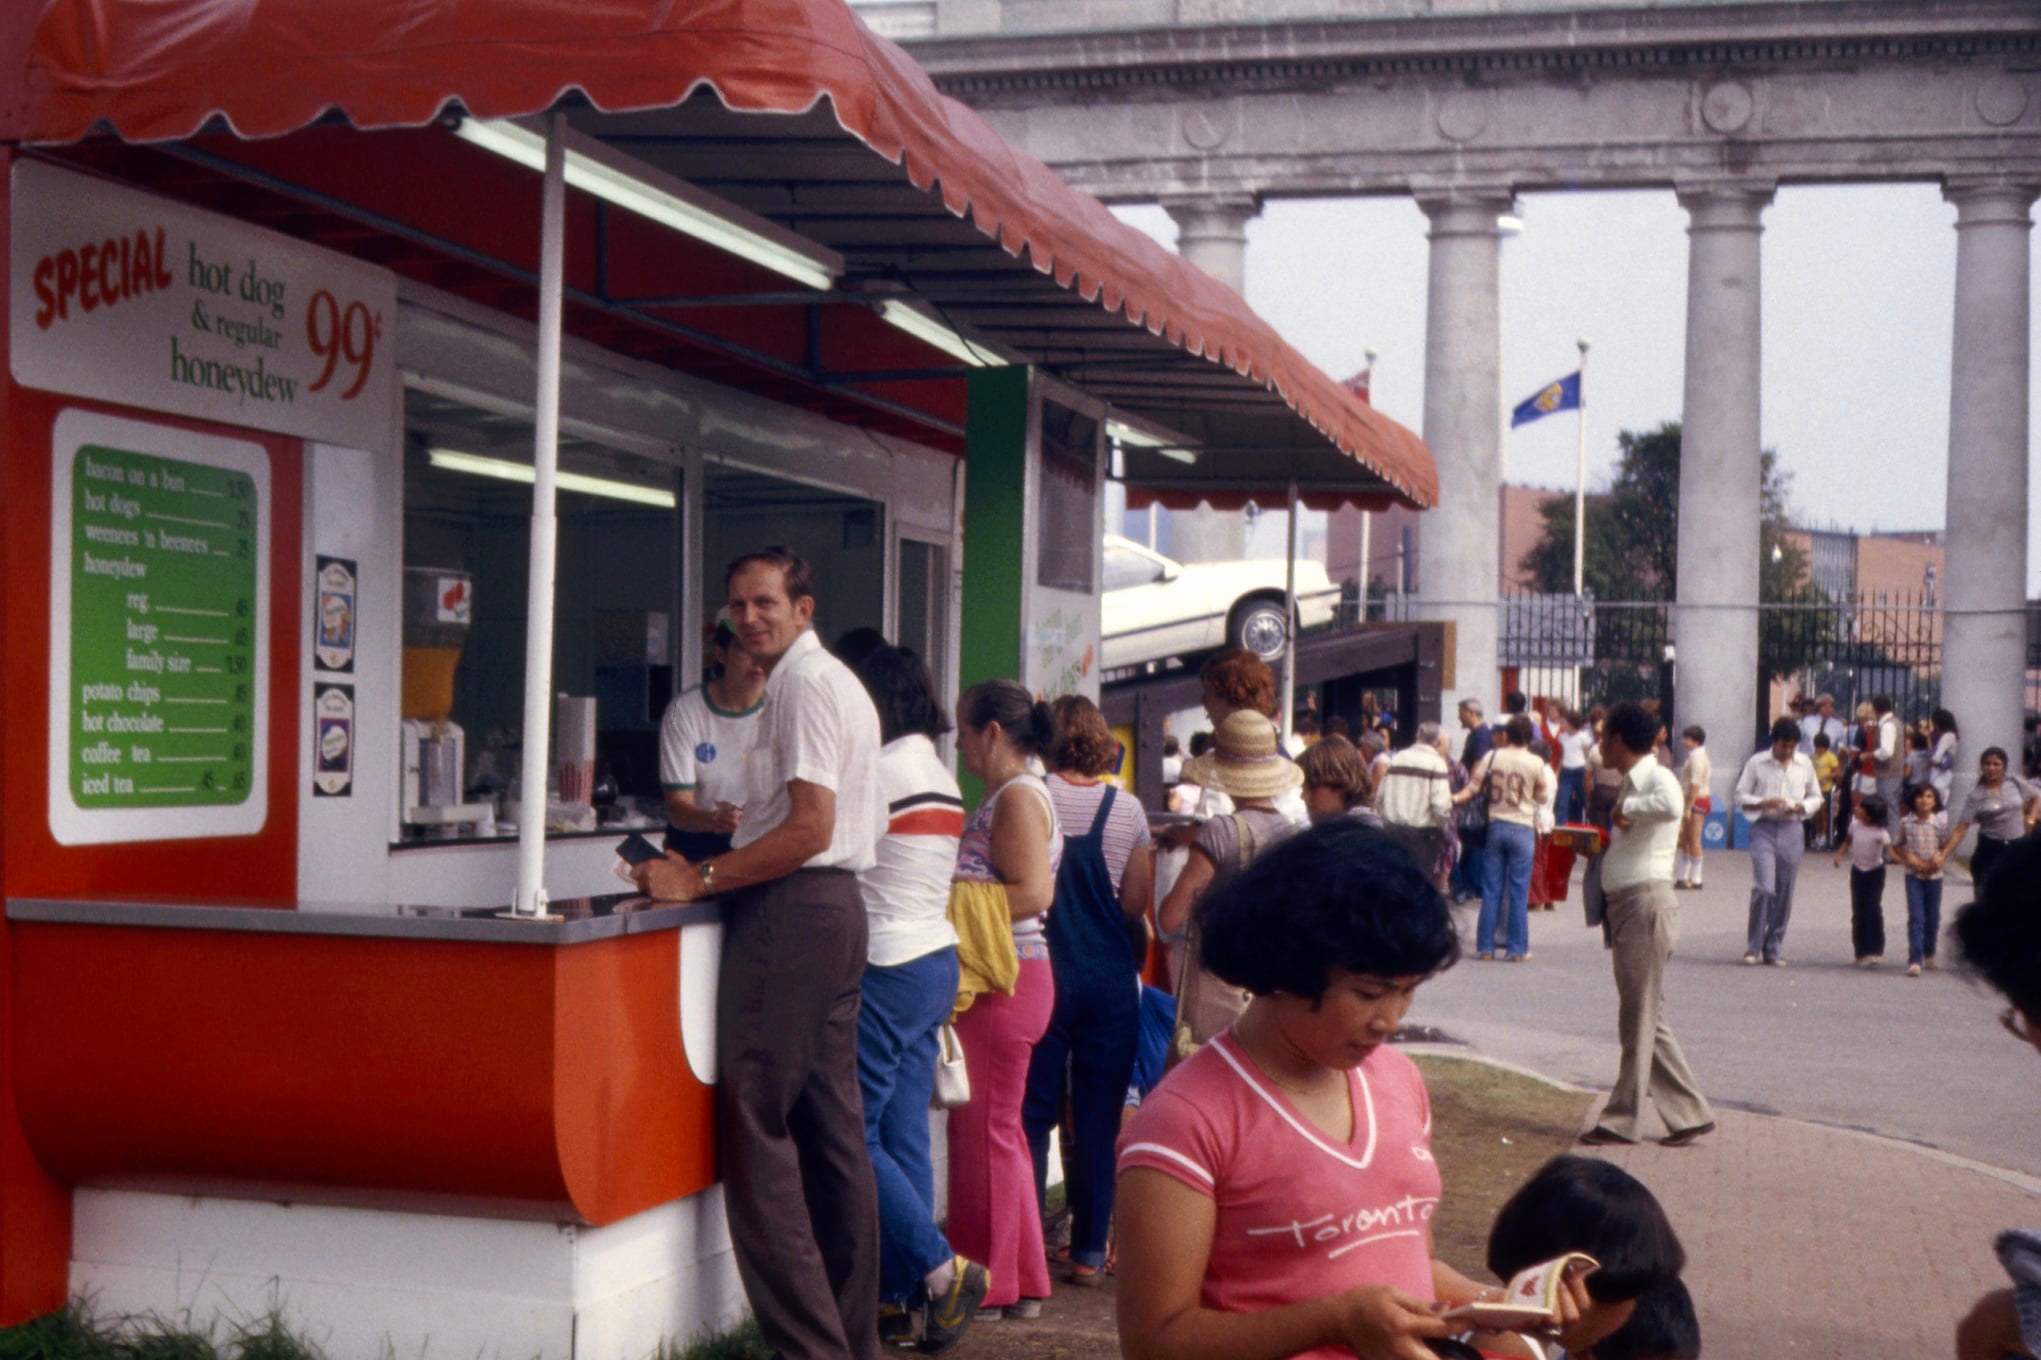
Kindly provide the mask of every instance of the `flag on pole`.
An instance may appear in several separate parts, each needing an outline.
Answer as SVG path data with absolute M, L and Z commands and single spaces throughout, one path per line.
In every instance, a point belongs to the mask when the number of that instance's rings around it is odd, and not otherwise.
M 1511 429 L 1547 415 L 1581 407 L 1581 373 L 1577 371 L 1547 385 L 1515 407 L 1511 418 Z

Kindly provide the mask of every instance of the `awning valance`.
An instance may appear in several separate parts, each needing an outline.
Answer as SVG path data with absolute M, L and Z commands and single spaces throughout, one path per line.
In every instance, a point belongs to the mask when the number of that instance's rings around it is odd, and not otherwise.
M 1354 399 L 1283 340 L 1236 295 L 1008 146 L 975 112 L 941 95 L 906 53 L 870 32 L 841 0 L 471 0 L 357 0 L 323 5 L 284 0 L 50 0 L 0 19 L 0 140 L 60 146 L 107 132 L 129 142 L 176 142 L 225 127 L 243 139 L 277 138 L 326 120 L 368 129 L 420 127 L 459 112 L 487 119 L 530 115 L 569 100 L 581 130 L 602 137 L 610 115 L 643 115 L 697 105 L 704 89 L 734 113 L 790 115 L 785 126 L 813 128 L 825 102 L 833 125 L 883 158 L 1012 262 L 1023 262 L 1059 295 L 999 336 L 1012 352 L 1066 374 L 1126 410 L 1183 433 L 1206 428 L 1211 452 L 1201 460 L 1215 495 L 1239 493 L 1244 468 L 1275 492 L 1305 463 L 1314 482 L 1337 481 L 1337 451 L 1356 463 L 1354 493 L 1431 506 L 1438 490 L 1430 454 L 1412 432 Z M 967 288 L 942 306 L 966 326 L 1012 311 L 1013 287 L 975 309 Z M 777 214 L 801 230 L 813 198 Z M 910 263 L 897 276 L 919 292 L 923 283 Z M 754 210 L 776 215 L 763 191 Z M 1267 461 L 1233 450 L 1272 449 Z

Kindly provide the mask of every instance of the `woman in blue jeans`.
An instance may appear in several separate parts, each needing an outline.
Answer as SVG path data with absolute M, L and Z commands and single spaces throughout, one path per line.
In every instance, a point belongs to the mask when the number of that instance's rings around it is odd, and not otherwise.
M 1499 732 L 1496 747 L 1476 765 L 1468 785 L 1455 799 L 1463 804 L 1478 796 L 1487 799 L 1488 821 L 1481 878 L 1482 902 L 1477 924 L 1476 958 L 1493 959 L 1498 924 L 1507 924 L 1506 958 L 1513 963 L 1530 959 L 1528 935 L 1528 892 L 1536 844 L 1535 821 L 1537 810 L 1555 796 L 1554 781 L 1549 763 L 1529 750 L 1534 732 L 1529 718 L 1519 713 Z
M 1035 1166 L 1038 1202 L 1045 1196 L 1049 1135 L 1069 1102 L 1074 1138 L 1066 1157 L 1072 1225 L 1068 1282 L 1084 1287 L 1101 1283 L 1113 1205 L 1115 1146 L 1140 1032 L 1140 965 L 1127 922 L 1144 920 L 1152 894 L 1153 873 L 1147 817 L 1138 802 L 1101 781 L 1121 760 L 1119 744 L 1094 703 L 1080 696 L 1065 696 L 1053 704 L 1058 730 L 1047 786 L 1066 838 L 1046 930 L 1056 991 L 1050 1024 L 1032 1054 L 1022 1115 Z
M 956 936 L 947 919 L 950 884 L 964 820 L 961 792 L 933 743 L 950 729 L 922 661 L 908 649 L 884 647 L 868 656 L 857 669 L 879 712 L 883 744 L 877 773 L 889 820 L 872 868 L 858 875 L 869 928 L 868 961 L 861 988 L 858 1053 L 867 1145 L 874 1166 L 881 1236 L 881 1336 L 896 1343 L 914 1339 L 916 1304 L 923 1303 L 922 1347 L 937 1354 L 955 1344 L 974 1316 L 990 1285 L 985 1268 L 956 1255 L 936 1226 L 928 1123 L 940 1027 L 950 1017 L 959 984 Z

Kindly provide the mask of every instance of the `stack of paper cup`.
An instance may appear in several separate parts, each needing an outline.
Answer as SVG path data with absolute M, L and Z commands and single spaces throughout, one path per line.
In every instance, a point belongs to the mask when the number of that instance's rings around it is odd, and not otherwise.
M 554 742 L 561 800 L 568 802 L 588 803 L 592 799 L 596 746 L 597 702 L 595 698 L 560 694 L 556 701 Z

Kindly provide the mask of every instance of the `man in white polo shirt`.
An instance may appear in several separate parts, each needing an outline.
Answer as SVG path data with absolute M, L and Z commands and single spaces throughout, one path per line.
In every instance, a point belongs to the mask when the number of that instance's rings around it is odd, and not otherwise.
M 1601 747 L 1605 762 L 1625 774 L 1614 812 L 1611 842 L 1599 865 L 1618 997 L 1622 1068 L 1599 1121 L 1580 1140 L 1588 1144 L 1633 1143 L 1641 1138 L 1642 1100 L 1647 1094 L 1667 1127 L 1666 1146 L 1682 1146 L 1715 1129 L 1712 1113 L 1663 1014 L 1662 976 L 1677 939 L 1677 901 L 1672 888 L 1674 860 L 1685 805 L 1681 781 L 1652 755 L 1659 720 L 1636 703 L 1620 703 L 1605 715 Z
M 770 548 L 735 560 L 725 574 L 729 616 L 741 645 L 768 673 L 743 809 L 730 851 L 693 865 L 676 853 L 637 867 L 638 884 L 651 896 L 675 902 L 720 895 L 726 904 L 717 1008 L 718 1141 L 726 1210 L 741 1279 L 768 1344 L 787 1360 L 837 1357 L 876 1360 L 879 1275 L 876 1194 L 863 1123 L 856 1040 L 868 925 L 855 875 L 873 866 L 886 819 L 877 779 L 881 734 L 875 707 L 855 675 L 823 647 L 811 628 L 815 605 L 812 569 L 786 549 Z
M 1753 875 L 1744 963 L 1783 966 L 1782 948 L 1792 909 L 1797 873 L 1805 851 L 1804 822 L 1821 807 L 1822 799 L 1811 760 L 1798 752 L 1799 728 L 1792 718 L 1780 717 L 1770 729 L 1770 744 L 1749 757 L 1736 783 L 1736 804 L 1750 822 L 1750 857 Z

